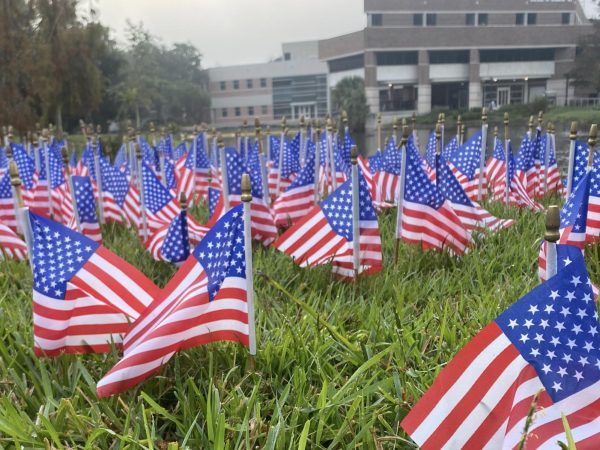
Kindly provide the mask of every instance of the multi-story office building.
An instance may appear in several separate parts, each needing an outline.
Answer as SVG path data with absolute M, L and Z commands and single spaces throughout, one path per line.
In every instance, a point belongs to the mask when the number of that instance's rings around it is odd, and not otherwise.
M 329 71 L 328 84 L 330 89 L 341 79 L 348 76 L 364 77 L 367 98 L 372 112 L 390 112 L 415 111 L 425 113 L 436 107 L 459 109 L 526 103 L 540 96 L 546 96 L 563 105 L 574 93 L 567 76 L 573 65 L 578 37 L 589 30 L 589 23 L 578 0 L 365 0 L 364 6 L 367 17 L 367 27 L 363 30 L 319 42 L 319 58 L 327 62 Z
M 282 57 L 272 62 L 256 64 L 221 67 L 208 69 L 212 123 L 216 126 L 239 126 L 244 119 L 256 117 L 266 123 L 272 123 L 280 120 L 282 116 L 295 120 L 303 116 L 307 118 L 324 116 L 327 112 L 328 99 L 327 78 L 327 64 L 318 60 L 318 41 L 283 44 Z

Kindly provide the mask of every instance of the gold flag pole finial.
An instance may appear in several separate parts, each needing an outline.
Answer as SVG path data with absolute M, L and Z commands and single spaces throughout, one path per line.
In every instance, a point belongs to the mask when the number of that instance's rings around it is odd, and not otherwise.
M 482 109 L 482 113 L 481 120 L 483 125 L 487 124 L 488 120 L 488 111 L 486 107 L 483 107 Z
M 241 193 L 242 191 L 241 200 L 243 202 L 249 202 L 252 200 L 251 189 L 251 182 L 250 177 L 248 173 L 244 173 L 242 176 L 241 185 Z
M 416 128 L 417 117 L 415 112 L 413 112 L 411 118 L 412 130 L 414 131 Z
M 21 186 L 22 184 L 19 173 L 18 166 L 14 160 L 10 162 L 9 172 L 10 170 L 11 185 L 13 186 L 15 195 L 16 196 L 17 204 L 19 208 L 23 208 L 24 204 L 22 196 Z
M 532 136 L 533 136 L 534 126 L 534 116 L 532 115 L 529 117 L 528 128 L 531 135 Z
M 574 121 L 571 123 L 569 139 L 573 141 L 577 139 L 577 125 L 578 125 L 576 121 Z
M 403 123 L 402 127 L 402 131 L 401 146 L 406 146 L 408 141 L 409 135 L 409 128 L 407 124 L 405 123 Z
M 545 220 L 545 224 L 546 228 L 544 238 L 547 242 L 554 243 L 558 242 L 560 238 L 560 234 L 559 230 L 560 226 L 560 208 L 556 205 L 551 205 L 548 209 Z
M 436 144 L 436 154 L 441 154 L 441 131 L 442 125 L 441 121 L 436 124 L 435 132 Z
M 508 112 L 505 112 L 504 114 L 505 140 L 506 141 L 510 140 L 509 139 L 510 134 L 509 132 L 510 116 Z
M 351 150 L 351 163 L 354 165 L 356 165 L 358 161 L 358 149 L 356 145 L 352 145 Z
M 186 193 L 182 191 L 180 195 L 179 202 L 182 210 L 185 211 L 188 209 L 188 205 Z
M 538 126 L 541 130 L 542 129 L 543 123 L 544 113 L 543 111 L 539 111 L 538 116 Z

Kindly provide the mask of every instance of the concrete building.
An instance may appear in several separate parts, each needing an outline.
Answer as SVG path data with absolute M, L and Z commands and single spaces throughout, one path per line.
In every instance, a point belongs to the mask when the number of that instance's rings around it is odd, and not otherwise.
M 436 107 L 459 109 L 526 103 L 540 96 L 547 96 L 562 105 L 575 94 L 568 81 L 568 73 L 573 66 L 578 37 L 589 30 L 589 24 L 579 1 L 543 0 L 365 0 L 364 7 L 367 18 L 367 28 L 353 33 L 319 41 L 319 57 L 328 64 L 328 88 L 332 89 L 340 79 L 349 76 L 364 77 L 367 97 L 371 112 L 393 113 L 414 111 L 425 113 Z
M 282 115 L 295 121 L 303 115 L 308 118 L 313 117 L 323 117 L 327 112 L 328 99 L 327 78 L 327 64 L 318 60 L 318 50 L 319 46 L 317 41 L 282 44 L 282 58 L 266 63 L 221 67 L 208 69 L 212 124 L 218 127 L 239 126 L 244 119 L 258 118 L 265 123 L 280 122 Z

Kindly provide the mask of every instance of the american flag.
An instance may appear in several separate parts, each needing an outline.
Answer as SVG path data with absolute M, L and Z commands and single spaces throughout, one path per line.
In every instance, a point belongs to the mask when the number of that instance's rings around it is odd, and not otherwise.
M 327 132 L 323 132 L 321 136 L 319 145 L 320 157 L 319 190 L 322 195 L 333 190 L 332 165 L 330 161 L 331 158 L 328 150 L 327 137 Z M 333 157 L 333 166 L 336 183 L 338 187 L 346 181 L 350 172 L 350 168 L 344 160 L 336 139 L 332 137 L 331 142 Z
M 437 143 L 436 135 L 435 130 L 430 133 L 424 157 L 425 169 L 426 172 L 431 181 L 435 181 L 436 177 L 436 170 L 435 163 L 436 165 Z
M 471 200 L 478 200 L 481 154 L 483 150 L 482 139 L 482 132 L 480 130 L 475 133 L 462 145 L 450 155 L 449 161 L 452 171 L 464 190 Z M 484 173 L 482 188 L 483 192 L 483 197 L 485 197 L 487 192 L 487 180 Z
M 565 415 L 570 425 L 577 448 L 595 449 L 600 447 L 600 337 L 597 311 L 583 257 L 579 255 L 576 260 L 543 285 L 537 287 L 521 299 L 485 328 L 465 346 L 440 374 L 431 387 L 403 421 L 401 425 L 423 450 L 446 448 L 517 448 L 520 444 L 530 408 L 536 395 L 541 391 L 527 436 L 526 449 L 556 448 L 557 440 L 567 442 L 561 416 Z
M 589 243 L 596 242 L 600 234 L 600 156 L 595 150 L 594 154 L 590 185 L 588 213 L 586 226 L 587 234 L 587 240 Z M 576 141 L 575 148 L 575 155 L 572 185 L 574 188 L 586 174 L 589 155 L 589 149 L 588 145 L 580 141 Z
M 280 141 L 276 146 L 272 146 L 271 151 L 277 151 L 276 155 L 277 159 L 273 161 L 268 174 L 268 182 L 270 194 L 276 198 L 288 188 L 300 170 L 300 132 L 298 132 L 291 142 L 284 138 L 280 185 L 280 191 L 277 193 L 277 182 L 279 175 L 279 155 Z
M 128 163 L 127 158 L 126 144 L 124 142 L 120 147 L 115 157 L 114 163 L 114 167 L 122 171 L 124 170 Z
M 471 242 L 471 235 L 453 209 L 451 204 L 436 185 L 430 180 L 422 167 L 420 158 L 412 140 L 407 143 L 407 163 L 405 188 L 401 216 L 402 224 L 400 237 L 407 242 L 419 244 L 425 249 L 442 249 L 447 248 L 457 255 L 462 255 Z
M 0 221 L 0 259 L 10 259 L 23 260 L 27 259 L 27 246 L 15 233 L 12 229 Z
M 369 156 L 368 161 L 369 161 L 369 165 L 372 171 L 375 173 L 381 170 L 383 170 L 384 165 L 383 162 L 383 156 L 382 152 L 378 149 L 374 155 Z
M 72 183 L 74 191 L 74 196 L 79 220 L 80 232 L 85 236 L 98 243 L 102 242 L 102 232 L 98 222 L 96 204 L 92 184 L 91 177 L 72 176 Z M 74 229 L 76 225 L 74 214 L 68 225 L 70 228 Z
M 47 148 L 48 153 L 49 171 L 52 201 L 52 208 L 54 219 L 55 220 L 65 225 L 68 225 L 69 216 L 68 215 L 70 211 L 63 209 L 63 205 L 66 205 L 70 199 L 70 196 L 67 183 L 65 179 L 65 174 L 62 159 L 61 149 L 56 146 L 52 145 Z
M 164 226 L 156 232 L 146 241 L 145 245 L 148 250 L 154 259 L 158 261 L 165 261 L 175 263 L 183 262 L 187 259 L 190 253 L 190 247 L 187 226 L 187 212 L 183 210 L 176 216 L 171 223 Z
M 485 231 L 495 231 L 502 228 L 507 228 L 513 225 L 516 221 L 500 219 L 491 214 L 477 203 L 471 200 L 465 192 L 459 182 L 455 177 L 451 169 L 445 162 L 442 155 L 439 156 L 437 179 L 436 184 L 440 191 L 448 200 L 451 204 L 452 208 L 464 225 L 467 230 L 472 231 L 476 230 Z
M 343 279 L 352 279 L 355 275 L 353 264 L 353 237 L 352 190 L 352 179 L 343 184 L 325 200 L 316 206 L 278 239 L 274 245 L 277 249 L 293 258 L 294 262 L 303 267 L 310 267 L 329 263 L 333 263 L 333 271 Z M 360 267 L 359 274 L 369 274 L 379 272 L 382 266 L 381 243 L 377 219 L 368 186 L 359 169 L 359 185 Z
M 224 213 L 223 208 L 224 210 L 223 198 L 221 189 L 209 186 L 208 197 L 208 218 L 207 226 L 212 227 L 216 222 Z
M 497 183 L 499 178 L 501 177 L 505 168 L 505 163 L 506 161 L 504 145 L 501 139 L 495 138 L 494 143 L 494 147 L 493 152 L 491 158 L 487 161 L 485 171 L 485 177 L 488 181 L 490 187 Z
M 265 246 L 269 245 L 277 238 L 278 234 L 273 215 L 271 210 L 264 200 L 263 191 L 263 186 L 260 167 L 260 159 L 257 147 L 252 147 L 246 169 L 250 175 L 252 196 L 251 207 L 251 218 L 252 238 L 263 243 Z M 241 185 L 242 173 L 244 169 L 244 164 L 240 156 L 234 148 L 226 148 L 226 167 L 228 180 L 229 196 L 230 206 L 237 206 L 241 201 Z
M 454 136 L 444 147 L 442 151 L 442 155 L 446 161 L 450 160 L 451 155 L 458 150 L 459 146 L 458 143 L 458 137 Z
M 9 162 L 6 153 L 5 149 L 2 147 L 0 147 L 0 174 L 7 170 L 9 166 Z
M 17 223 L 15 207 L 15 201 L 13 197 L 11 181 L 9 172 L 5 172 L 5 174 L 1 176 L 0 181 L 0 222 L 7 226 L 12 230 L 16 232 L 17 230 Z
M 534 141 L 530 140 L 526 134 L 521 143 L 515 162 L 515 175 L 521 184 L 526 187 L 527 194 L 531 199 L 535 198 L 536 193 L 540 180 L 538 179 L 538 175 L 534 157 Z
M 202 198 L 206 198 L 208 193 L 209 178 L 209 162 L 204 149 L 204 143 L 202 135 L 198 135 L 196 139 L 195 154 L 193 149 L 188 153 L 184 164 L 178 168 L 177 175 L 177 182 L 179 193 L 185 193 L 190 204 L 194 204 L 195 194 L 199 194 Z M 194 158 L 195 160 L 195 179 L 194 176 Z
M 587 234 L 586 225 L 587 221 L 590 196 L 590 188 L 592 175 L 591 170 L 581 178 L 563 207 L 560 214 L 560 243 L 577 246 L 584 249 L 587 239 Z
M 307 144 L 307 154 L 305 164 L 298 175 L 286 190 L 275 202 L 273 206 L 276 226 L 286 226 L 293 223 L 306 214 L 312 209 L 315 203 L 315 156 L 316 146 L 311 140 Z
M 126 212 L 128 208 L 131 212 L 137 206 L 129 194 L 130 186 L 127 175 L 118 168 L 113 166 L 103 157 L 100 161 L 102 182 L 104 217 L 105 221 L 109 222 L 124 223 L 126 217 L 130 217 Z
M 146 213 L 147 223 L 150 235 L 154 234 L 165 225 L 171 223 L 174 218 L 180 213 L 181 208 L 178 202 L 172 195 L 166 187 L 161 184 L 156 175 L 146 163 L 142 162 L 143 193 Z M 192 216 L 187 215 L 188 228 L 191 241 L 195 244 L 199 242 L 207 232 L 207 228 L 201 225 Z
M 184 141 L 177 146 L 173 152 L 173 160 L 177 161 L 184 157 L 184 156 L 188 154 L 188 150 Z
M 379 204 L 386 202 L 394 204 L 396 203 L 401 174 L 401 151 L 395 147 L 394 140 L 390 138 L 382 156 L 381 169 L 374 175 L 374 181 L 376 188 L 375 202 Z
M 45 155 L 48 147 L 44 148 L 44 146 L 40 146 L 34 149 L 34 155 L 37 155 L 39 163 L 39 170 L 36 170 L 36 182 L 33 189 L 33 204 L 30 206 L 32 211 L 50 217 L 50 210 L 51 194 L 47 175 Z
M 112 343 L 119 344 L 130 323 L 137 319 L 158 293 L 159 289 L 138 270 L 90 239 L 62 225 L 30 212 L 32 234 L 34 349 L 37 355 L 55 356 L 63 352 L 72 353 L 99 352 L 110 351 Z
M 22 185 L 22 193 L 24 202 L 27 206 L 32 207 L 34 206 L 34 190 L 38 176 L 35 169 L 35 164 L 32 158 L 27 153 L 25 147 L 21 144 L 17 144 L 11 143 L 13 154 L 13 158 L 17 165 Z
M 133 325 L 125 337 L 124 346 L 124 356 L 97 384 L 97 395 L 101 397 L 117 394 L 136 385 L 161 368 L 178 351 L 215 341 L 234 341 L 249 346 L 249 333 L 247 293 L 252 287 L 247 285 L 245 260 L 243 206 L 238 205 L 225 214 L 213 227 L 152 304 Z
M 562 190 L 562 183 L 560 178 L 560 174 L 557 163 L 554 145 L 554 139 L 552 135 L 544 135 L 542 138 L 542 143 L 540 147 L 540 162 L 539 185 L 539 191 L 541 195 L 545 195 L 544 190 L 545 163 L 546 159 L 546 152 L 549 152 L 548 158 L 549 164 L 547 172 L 547 193 Z

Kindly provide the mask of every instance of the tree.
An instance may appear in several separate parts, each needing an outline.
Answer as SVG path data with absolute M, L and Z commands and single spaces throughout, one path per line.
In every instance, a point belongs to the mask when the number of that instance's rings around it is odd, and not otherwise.
M 364 82 L 362 78 L 356 77 L 348 77 L 339 81 L 332 92 L 332 102 L 334 110 L 340 115 L 343 110 L 348 114 L 349 126 L 350 130 L 354 132 L 360 132 L 364 131 L 367 117 L 369 113 L 365 91 Z
M 574 86 L 584 89 L 596 94 L 600 91 L 600 21 L 592 20 L 593 27 L 591 32 L 582 36 L 579 41 L 575 62 L 575 66 L 569 74 L 569 78 L 571 79 Z

